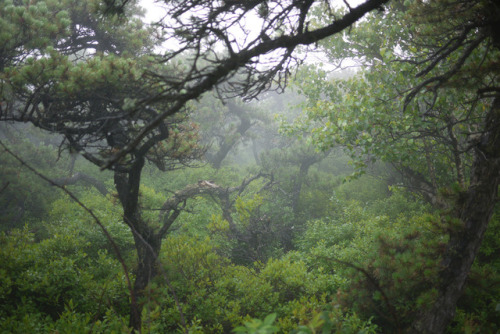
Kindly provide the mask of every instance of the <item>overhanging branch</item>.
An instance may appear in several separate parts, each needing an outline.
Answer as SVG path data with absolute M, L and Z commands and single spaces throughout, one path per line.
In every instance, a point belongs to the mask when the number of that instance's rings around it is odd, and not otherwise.
M 278 66 L 283 66 L 285 60 L 291 57 L 296 47 L 300 45 L 309 45 L 343 31 L 351 26 L 367 13 L 380 7 L 389 0 L 368 0 L 350 11 L 341 18 L 324 27 L 311 31 L 307 30 L 262 40 L 255 45 L 252 44 L 238 52 L 227 55 L 225 59 L 219 59 L 214 67 L 191 71 L 197 67 L 199 58 L 195 59 L 188 76 L 183 79 L 177 80 L 181 85 L 177 85 L 171 89 L 167 87 L 163 93 L 147 101 L 148 103 L 167 100 L 171 103 L 169 108 L 159 114 L 140 130 L 134 139 L 113 156 L 104 164 L 103 169 L 109 168 L 140 144 L 147 134 L 154 130 L 164 119 L 178 112 L 183 108 L 186 103 L 199 97 L 204 93 L 213 89 L 230 77 L 235 75 L 238 70 L 243 69 L 251 74 L 257 72 L 253 61 L 259 57 L 278 50 L 286 50 Z M 251 75 L 249 81 L 243 85 L 240 92 L 248 91 L 252 87 L 261 85 L 262 89 L 267 85 L 267 81 L 263 82 Z M 206 38 L 206 30 L 200 28 L 200 36 L 194 36 L 189 45 L 182 48 L 188 49 L 198 50 L 198 39 Z M 276 71 L 275 66 L 268 71 L 271 72 Z M 260 78 L 266 77 L 261 75 Z

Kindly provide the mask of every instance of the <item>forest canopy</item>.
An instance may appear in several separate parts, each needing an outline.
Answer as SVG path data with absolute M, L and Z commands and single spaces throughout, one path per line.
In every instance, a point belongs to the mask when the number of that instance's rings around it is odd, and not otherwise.
M 495 0 L 407 0 L 321 1 L 312 0 L 184 1 L 156 0 L 163 14 L 157 22 L 146 23 L 138 0 L 1 0 L 0 5 L 0 273 L 0 327 L 2 332 L 307 333 L 494 333 L 500 330 L 498 186 L 500 179 L 500 6 Z

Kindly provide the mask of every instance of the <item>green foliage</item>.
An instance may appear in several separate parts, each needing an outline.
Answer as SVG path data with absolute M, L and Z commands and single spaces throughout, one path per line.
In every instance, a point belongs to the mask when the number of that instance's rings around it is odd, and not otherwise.
M 244 326 L 239 326 L 233 329 L 234 334 L 235 333 L 261 334 L 270 334 L 278 332 L 278 327 L 273 325 L 276 318 L 276 314 L 269 314 L 263 321 L 258 319 L 253 319 L 244 323 Z
M 375 322 L 388 331 L 397 331 L 407 326 L 419 311 L 432 304 L 435 297 L 434 287 L 436 283 L 439 266 L 439 256 L 447 240 L 440 237 L 441 233 L 433 228 L 432 218 L 413 217 L 409 220 L 398 221 L 391 229 L 377 227 L 371 234 L 355 240 L 350 245 L 339 250 L 337 257 L 340 261 L 342 275 L 349 278 L 349 284 L 342 287 L 343 292 L 339 296 L 340 302 L 359 314 L 369 317 L 374 315 Z
M 60 235 L 70 235 L 79 240 L 84 247 L 84 252 L 93 258 L 97 258 L 100 251 L 107 250 L 113 257 L 114 251 L 111 245 L 101 229 L 85 210 L 67 196 L 53 202 L 49 217 L 43 227 L 45 231 L 44 235 L 50 238 Z M 109 195 L 106 198 L 93 189 L 82 193 L 80 199 L 86 206 L 91 208 L 94 213 L 99 219 L 111 235 L 121 252 L 127 252 L 133 249 L 133 238 L 128 227 L 124 224 L 122 216 L 122 208 L 116 203 L 117 199 Z
M 11 0 L 5 0 L 0 5 L 0 27 L 2 32 L 0 35 L 0 44 L 3 45 L 3 49 L 11 52 L 7 55 L 15 59 L 17 51 L 16 48 L 22 45 L 30 49 L 44 48 L 52 44 L 50 39 L 67 33 L 70 23 L 69 14 L 65 9 L 65 4 L 60 1 L 37 1 L 29 5 L 25 2 L 21 4 Z
M 25 221 L 39 219 L 45 217 L 52 201 L 54 201 L 60 194 L 48 185 L 48 183 L 42 180 L 26 169 L 16 160 L 5 152 L 0 152 L 0 187 L 2 187 L 0 194 L 0 230 L 7 230 L 14 227 L 21 228 Z M 38 167 L 40 171 L 52 177 L 56 176 L 64 170 L 64 164 L 56 164 L 57 155 L 53 148 L 41 145 L 37 146 L 33 144 L 27 139 L 22 139 L 15 133 L 20 130 L 14 129 L 9 129 L 2 126 L 2 130 L 7 133 L 12 132 L 13 137 L 8 146 L 14 151 L 23 152 L 25 162 Z M 25 129 L 26 133 L 30 133 L 28 129 Z
M 269 260 L 266 264 L 256 262 L 252 268 L 232 264 L 222 256 L 218 255 L 210 239 L 198 240 L 184 236 L 170 236 L 165 241 L 161 256 L 161 266 L 170 282 L 170 288 L 164 285 L 164 275 L 160 274 L 148 292 L 151 293 L 149 309 L 153 310 L 150 316 L 155 320 L 154 325 L 157 331 L 170 332 L 177 329 L 179 321 L 179 312 L 171 295 L 171 287 L 180 301 L 185 319 L 196 319 L 196 326 L 206 333 L 220 333 L 229 331 L 243 322 L 249 322 L 245 330 L 268 328 L 264 323 L 250 320 L 252 318 L 262 318 L 272 312 L 277 314 L 276 325 L 280 332 L 286 333 L 297 327 L 299 322 L 307 321 L 307 315 L 328 303 L 326 297 L 330 282 L 327 274 L 316 271 L 309 271 L 304 262 L 290 258 L 276 259 Z
M 81 332 L 93 325 L 104 330 L 109 327 L 124 327 L 119 313 L 127 309 L 127 295 L 120 265 L 109 257 L 105 251 L 100 251 L 97 258 L 92 258 L 85 253 L 86 245 L 72 234 L 60 234 L 37 243 L 27 227 L 23 230 L 12 230 L 8 236 L 4 233 L 0 236 L 1 268 L 0 273 L 3 284 L 0 293 L 1 304 L 0 313 L 2 331 L 22 332 L 28 329 L 32 332 L 44 332 L 57 329 L 70 328 Z
M 408 107 L 403 114 L 399 112 L 401 100 L 392 98 L 390 88 L 397 90 L 403 83 L 398 84 L 398 80 L 407 82 L 408 75 L 402 75 L 406 70 L 393 69 L 400 77 L 382 71 L 391 71 L 386 63 L 383 67 L 371 66 L 369 71 L 345 81 L 341 80 L 331 81 L 328 85 L 321 81 L 313 81 L 323 93 L 331 99 L 314 99 L 315 94 L 310 95 L 310 105 L 305 109 L 310 120 L 320 124 L 313 129 L 313 139 L 320 149 L 326 150 L 331 147 L 339 145 L 345 147 L 351 156 L 355 169 L 359 171 L 366 168 L 366 155 L 403 166 L 408 166 L 422 173 L 428 173 L 429 163 L 431 161 L 436 172 L 437 182 L 442 185 L 449 183 L 453 178 L 448 167 L 455 163 L 446 157 L 436 153 L 450 148 L 446 144 L 431 136 L 427 137 L 421 133 L 435 133 L 442 123 L 433 124 L 422 120 L 419 109 Z M 457 95 L 442 98 L 442 106 L 455 111 Z M 388 82 L 381 83 L 381 79 Z M 433 147 L 432 152 L 428 147 Z
M 315 168 L 310 171 L 305 179 L 301 189 L 300 198 L 297 212 L 299 217 L 295 217 L 296 223 L 303 222 L 312 219 L 316 219 L 331 215 L 331 213 L 341 209 L 336 206 L 336 202 L 332 200 L 332 192 L 337 192 L 345 174 L 335 175 L 337 174 L 327 173 Z M 356 196 L 354 191 L 348 195 L 351 196 Z M 296 226 L 300 228 L 302 226 Z
M 335 295 L 336 303 L 342 304 L 342 309 L 357 313 L 363 321 L 370 319 L 386 331 L 401 329 L 412 320 L 415 313 L 432 303 L 434 292 L 433 287 L 436 281 L 439 267 L 439 256 L 447 239 L 443 237 L 443 227 L 435 223 L 432 216 L 424 215 L 426 209 L 416 202 L 412 202 L 397 193 L 391 197 L 379 199 L 364 207 L 357 201 L 345 202 L 337 197 L 333 199 L 341 210 L 333 213 L 332 217 L 309 221 L 305 233 L 295 240 L 301 252 L 291 256 L 302 258 L 311 272 L 329 273 L 326 277 L 331 295 Z M 387 210 L 388 216 L 382 215 Z
M 159 173 L 156 167 L 166 170 L 179 167 L 157 158 L 169 153 L 171 158 L 181 158 L 198 150 L 197 124 L 174 121 L 169 125 L 169 138 L 152 148 L 147 158 L 156 165 L 145 167 L 139 197 L 141 217 L 154 230 L 159 228 L 158 210 L 175 190 L 209 179 L 222 186 L 238 185 L 249 172 L 243 162 L 249 160 L 251 139 L 259 168 L 273 174 L 273 186 L 261 191 L 264 181 L 251 184 L 229 210 L 235 226 L 225 220 L 219 204 L 210 197 L 198 197 L 188 201 L 163 242 L 155 279 L 146 288 L 142 299 L 144 332 L 234 333 L 368 333 L 401 331 L 435 299 L 440 256 L 448 239 L 444 231 L 461 223 L 451 217 L 437 218 L 429 214 L 431 208 L 405 193 L 399 185 L 410 185 L 415 178 L 396 179 L 392 165 L 402 174 L 409 169 L 434 188 L 466 186 L 471 163 L 469 142 L 482 123 L 490 102 L 480 99 L 469 105 L 479 87 L 498 82 L 497 54 L 482 46 L 470 53 L 454 80 L 426 88 L 408 104 L 403 92 L 419 83 L 414 77 L 421 69 L 413 66 L 432 52 L 411 40 L 440 43 L 438 31 L 463 20 L 436 20 L 437 10 L 449 1 L 395 1 L 387 5 L 387 12 L 370 15 L 348 34 L 321 43 L 331 61 L 352 56 L 365 65 L 363 69 L 333 78 L 326 71 L 309 67 L 297 73 L 297 88 L 305 98 L 287 95 L 251 105 L 246 116 L 230 115 L 228 105 L 208 96 L 193 106 L 204 144 L 214 143 L 211 153 L 225 144 L 241 154 L 232 156 L 239 166 L 227 161 L 218 171 L 208 166 Z M 0 153 L 0 223 L 6 231 L 0 238 L 0 332 L 13 333 L 127 333 L 129 297 L 123 273 L 106 237 L 85 211 L 67 197 L 53 191 L 4 153 Z M 143 107 L 137 103 L 146 91 L 158 92 L 165 88 L 150 80 L 146 73 L 165 74 L 166 69 L 144 54 L 153 47 L 150 32 L 137 20 L 99 14 L 104 8 L 101 1 L 17 1 L 7 0 L 0 3 L 0 107 L 4 112 L 27 96 L 33 97 L 32 111 L 41 114 L 53 112 L 39 96 L 57 100 L 61 109 L 76 118 L 97 95 L 107 96 L 100 114 L 111 109 L 132 114 Z M 499 331 L 499 213 L 497 207 L 448 333 Z M 105 197 L 83 186 L 71 186 L 82 202 L 89 206 L 108 230 L 131 268 L 136 268 L 134 241 L 115 193 Z M 31 143 L 43 137 L 25 129 L 21 137 L 0 133 L 29 162 L 51 178 L 69 174 L 65 157 L 58 162 L 55 148 Z M 89 29 L 88 37 L 103 36 L 109 45 L 79 43 L 74 52 L 70 47 L 76 29 Z M 444 57 L 448 61 L 421 76 L 444 75 L 461 57 L 454 51 Z M 331 18 L 321 3 L 307 19 L 310 29 Z M 469 20 L 486 11 L 478 1 L 463 16 Z M 298 110 L 284 105 L 291 100 L 306 112 L 291 124 Z M 278 113 L 283 124 L 279 135 L 276 122 L 269 122 L 271 113 Z M 77 163 L 76 169 L 96 173 L 88 164 Z M 239 125 L 251 121 L 252 130 L 237 132 Z M 95 176 L 112 188 L 108 173 Z M 264 3 L 258 13 L 265 18 L 269 10 Z M 142 124 L 130 125 L 131 134 L 136 134 Z M 29 220 L 24 230 L 11 229 Z M 99 152 L 104 160 L 112 149 Z M 181 313 L 187 326 L 181 329 Z M 96 142 L 106 141 L 104 133 Z
M 268 312 L 273 299 L 271 286 L 252 276 L 253 270 L 231 265 L 228 260 L 218 255 L 214 250 L 208 238 L 200 241 L 182 236 L 176 237 L 172 236 L 167 238 L 161 257 L 163 266 L 178 297 L 182 302 L 183 311 L 189 320 L 195 317 L 200 320 L 203 327 L 207 332 L 220 332 L 224 328 L 228 330 L 242 321 L 245 314 L 261 314 L 261 308 Z M 165 290 L 165 297 L 160 299 L 162 312 L 160 322 L 164 331 L 174 330 L 178 324 L 179 314 L 171 298 Z M 161 274 L 157 281 L 163 280 Z
M 232 263 L 250 265 L 257 261 L 264 262 L 271 257 L 281 255 L 281 250 L 283 246 L 282 241 L 279 237 L 282 227 L 280 220 L 274 221 L 272 216 L 269 213 L 268 208 L 264 204 L 267 199 L 257 193 L 252 195 L 243 197 L 238 197 L 235 202 L 235 213 L 233 217 L 237 225 L 236 227 L 237 231 L 229 231 L 228 236 L 232 233 L 236 233 L 231 251 L 231 257 Z
M 347 200 L 343 199 L 335 193 L 330 199 L 334 208 L 327 217 L 315 220 L 311 220 L 307 223 L 305 232 L 301 236 L 297 237 L 296 242 L 300 250 L 306 251 L 315 247 L 319 243 L 328 248 L 333 247 L 350 245 L 354 239 L 369 237 L 384 229 L 391 230 L 395 229 L 404 224 L 405 220 L 422 215 L 426 212 L 418 202 L 410 201 L 400 194 L 398 194 L 385 198 L 383 197 L 365 204 L 355 200 Z M 348 197 L 352 196 L 356 197 L 360 195 L 364 198 L 373 197 L 378 192 L 372 192 L 373 188 L 369 187 L 370 190 L 365 190 L 366 195 L 356 193 L 342 196 L 343 197 Z M 340 188 L 340 194 L 346 191 L 343 184 Z M 351 181 L 352 185 L 360 181 L 360 180 Z M 357 186 L 353 189 L 359 189 Z
M 452 49 L 449 55 L 428 68 L 432 54 L 442 52 L 443 41 L 459 31 L 460 19 L 466 21 L 473 11 L 484 12 L 481 2 L 471 2 L 466 15 L 456 15 L 452 13 L 458 8 L 453 1 L 438 1 L 428 5 L 418 1 L 395 1 L 390 3 L 384 13 L 372 13 L 348 35 L 335 37 L 321 42 L 324 50 L 332 63 L 337 63 L 348 57 L 356 58 L 363 67 L 350 77 L 330 76 L 322 69 L 305 68 L 298 74 L 297 87 L 308 99 L 304 105 L 305 116 L 297 121 L 295 126 L 285 126 L 291 132 L 305 130 L 312 131 L 312 140 L 320 150 L 341 146 L 350 154 L 356 171 L 362 173 L 375 159 L 391 163 L 406 178 L 402 181 L 413 189 L 418 188 L 413 182 L 417 179 L 424 180 L 436 190 L 457 182 L 464 186 L 471 160 L 470 139 L 476 132 L 469 129 L 480 128 L 490 102 L 486 99 L 476 99 L 477 87 L 492 84 L 483 82 L 491 74 L 497 78 L 497 72 L 488 65 L 498 54 L 482 44 L 467 55 L 467 61 L 453 73 L 454 79 L 445 83 L 435 78 L 444 78 L 447 71 L 460 61 L 462 48 Z M 316 19 L 321 22 L 330 18 L 325 12 L 318 11 Z M 415 87 L 420 87 L 420 94 L 409 93 L 413 99 L 407 99 L 407 93 Z M 446 12 L 457 20 L 442 20 Z M 428 84 L 419 86 L 426 79 Z
M 370 322 L 371 320 L 364 321 L 354 314 L 342 314 L 339 307 L 333 306 L 322 312 L 318 312 L 313 315 L 308 323 L 299 327 L 290 333 L 297 334 L 334 333 L 352 333 L 373 334 L 378 333 L 378 327 Z
M 252 214 L 254 214 L 256 210 L 258 210 L 260 206 L 262 206 L 264 198 L 257 194 L 252 198 L 245 201 L 240 197 L 237 198 L 235 202 L 235 208 L 238 215 L 239 219 L 243 226 L 247 226 L 250 222 L 250 218 Z
M 365 205 L 368 205 L 375 201 L 380 200 L 389 195 L 389 192 L 387 184 L 385 180 L 368 175 L 362 175 L 354 180 L 346 181 L 335 190 L 335 194 L 339 199 L 348 201 L 353 200 L 357 201 Z
M 96 320 L 92 313 L 80 313 L 75 310 L 71 300 L 57 321 L 52 321 L 51 319 L 41 317 L 40 314 L 27 314 L 20 319 L 12 317 L 4 319 L 4 322 L 0 329 L 3 333 L 41 333 L 87 333 L 91 332 L 96 333 L 131 333 L 131 331 L 126 325 L 123 318 L 119 317 L 111 311 L 107 311 L 102 320 Z

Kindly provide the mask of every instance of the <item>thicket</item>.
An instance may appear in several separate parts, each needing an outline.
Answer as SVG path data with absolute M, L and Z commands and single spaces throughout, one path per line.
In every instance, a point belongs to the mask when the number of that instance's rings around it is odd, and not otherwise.
M 390 187 L 381 176 L 384 168 L 374 166 L 373 173 L 345 182 L 349 169 L 342 154 L 337 152 L 324 163 L 312 167 L 301 190 L 300 206 L 295 217 L 291 201 L 285 189 L 292 189 L 297 170 L 281 168 L 279 163 L 273 173 L 274 186 L 262 192 L 262 182 L 252 185 L 236 199 L 232 214 L 242 235 L 251 236 L 244 242 L 235 239 L 222 215 L 220 204 L 210 196 L 199 196 L 191 200 L 172 227 L 159 256 L 159 274 L 148 287 L 143 299 L 143 331 L 154 333 L 228 333 L 232 331 L 250 333 L 361 333 L 396 332 L 432 301 L 440 255 L 446 242 L 446 229 L 453 228 L 453 221 L 445 222 L 420 199 L 395 186 Z M 12 333 L 47 333 L 127 332 L 129 293 L 122 268 L 109 242 L 87 212 L 62 192 L 55 190 L 32 175 L 6 153 L 2 153 L 3 165 L 2 172 L 11 182 L 2 192 L 3 198 L 10 198 L 23 184 L 38 189 L 33 195 L 25 195 L 26 202 L 44 198 L 42 207 L 25 212 L 23 219 L 4 226 L 0 241 L 1 281 L 0 306 L 1 332 Z M 495 332 L 498 328 L 498 229 L 500 221 L 496 213 L 492 223 L 449 332 Z M 159 208 L 173 190 L 204 180 L 227 185 L 241 181 L 255 166 L 241 166 L 227 161 L 219 171 L 207 166 L 161 173 L 153 168 L 145 173 L 140 199 L 147 220 L 154 225 Z M 96 215 L 110 233 L 133 274 L 136 259 L 132 235 L 122 220 L 121 208 L 113 191 L 105 196 L 89 184 L 68 186 Z M 37 161 L 39 170 L 50 175 L 60 175 L 68 172 L 69 159 L 61 157 L 57 163 L 57 149 L 49 145 L 31 143 L 25 140 L 16 144 L 28 164 Z M 89 172 L 93 168 L 78 158 L 73 171 Z M 96 174 L 110 189 L 113 181 L 104 174 Z M 2 212 L 2 219 L 9 220 L 11 211 Z M 45 160 L 37 160 L 42 151 Z

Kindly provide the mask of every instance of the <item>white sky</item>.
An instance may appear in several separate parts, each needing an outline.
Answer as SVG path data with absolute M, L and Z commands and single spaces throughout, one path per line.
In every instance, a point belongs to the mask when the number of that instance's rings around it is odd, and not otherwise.
M 156 4 L 154 0 L 140 0 L 139 4 L 142 7 L 146 10 L 145 19 L 146 22 L 149 23 L 157 21 L 162 18 L 164 14 L 164 10 L 161 8 L 160 4 L 157 3 Z

